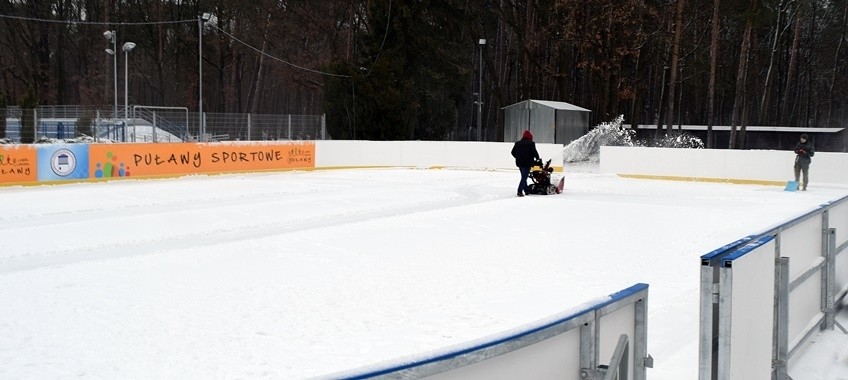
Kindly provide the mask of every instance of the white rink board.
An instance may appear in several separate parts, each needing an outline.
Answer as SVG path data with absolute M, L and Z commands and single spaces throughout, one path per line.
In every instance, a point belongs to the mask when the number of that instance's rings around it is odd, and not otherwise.
M 745 150 L 624 147 L 602 146 L 600 153 L 600 169 L 602 173 L 716 179 L 774 181 L 785 181 L 794 179 L 793 170 L 795 155 L 791 150 Z M 843 169 L 848 166 L 848 153 L 818 152 L 813 157 L 810 172 L 810 180 L 811 186 L 817 183 L 827 183 L 848 184 L 848 171 Z
M 510 155 L 514 143 L 492 142 L 417 141 L 362 141 L 340 140 L 317 140 L 316 145 L 316 168 L 358 167 L 439 167 L 489 169 L 516 169 L 514 158 Z M 562 165 L 562 145 L 537 143 L 536 148 L 543 160 L 551 159 L 551 166 L 558 167 Z
M 579 328 L 569 331 L 526 347 L 500 355 L 496 357 L 435 375 L 426 378 L 430 380 L 483 379 L 500 380 L 510 380 L 522 378 L 547 379 L 580 380 L 579 371 L 579 344 L 580 332 Z
M 769 379 L 771 372 L 771 346 L 767 343 L 767 349 L 763 349 L 764 343 L 771 342 L 773 331 L 775 248 L 777 243 L 771 240 L 732 260 L 732 268 L 724 267 L 720 270 L 730 272 L 733 279 L 730 303 L 732 315 L 729 347 L 730 355 L 729 379 Z M 758 281 L 745 280 L 757 278 Z
M 820 319 L 822 315 L 821 310 L 821 275 L 819 271 L 802 283 L 789 294 L 789 313 L 788 334 L 789 348 L 794 347 L 804 336 L 812 323 Z M 790 267 L 792 266 L 790 259 Z
M 629 343 L 628 358 L 628 363 L 632 363 L 628 366 L 628 379 L 634 379 L 633 367 L 632 362 L 635 363 L 634 348 L 635 324 L 633 323 L 635 316 L 635 304 L 631 304 L 601 318 L 600 347 L 599 346 L 600 364 L 608 364 L 614 353 L 621 334 L 627 334 Z M 615 329 L 603 328 L 610 325 L 615 327 Z
M 780 255 L 789 258 L 789 281 L 792 282 L 804 273 L 812 266 L 818 263 L 822 260 L 822 219 L 820 215 L 816 215 L 793 226 L 781 233 Z

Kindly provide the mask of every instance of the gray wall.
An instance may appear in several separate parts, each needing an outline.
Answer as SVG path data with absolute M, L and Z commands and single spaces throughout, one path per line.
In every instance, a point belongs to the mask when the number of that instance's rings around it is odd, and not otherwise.
M 589 129 L 589 121 L 590 113 L 586 111 L 564 110 L 555 109 L 535 102 L 525 101 L 504 108 L 504 142 L 520 140 L 523 130 L 530 130 L 534 136 L 534 141 L 544 143 L 553 143 L 565 145 L 587 133 Z
M 588 133 L 589 129 L 589 123 L 590 113 L 588 112 L 563 110 L 556 110 L 556 138 L 555 143 L 566 145 Z

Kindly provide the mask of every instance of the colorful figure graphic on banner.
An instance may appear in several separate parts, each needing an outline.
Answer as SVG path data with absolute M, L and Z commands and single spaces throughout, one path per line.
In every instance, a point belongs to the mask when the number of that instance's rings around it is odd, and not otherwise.
M 129 166 L 125 168 L 125 164 L 122 162 L 118 162 L 118 156 L 110 152 L 106 152 L 106 159 L 104 163 L 98 162 L 96 163 L 95 178 L 109 178 L 126 177 L 130 176 Z

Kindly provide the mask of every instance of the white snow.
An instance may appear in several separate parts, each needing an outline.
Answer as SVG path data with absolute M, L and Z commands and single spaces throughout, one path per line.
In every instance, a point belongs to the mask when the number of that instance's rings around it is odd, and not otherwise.
M 0 379 L 92 378 L 303 378 L 341 371 L 474 340 L 537 321 L 640 282 L 649 283 L 649 352 L 656 360 L 649 379 L 697 379 L 699 257 L 713 249 L 769 227 L 848 193 L 845 187 L 811 184 L 809 192 L 789 193 L 779 187 L 624 179 L 595 172 L 597 167 L 567 164 L 564 195 L 515 197 L 518 171 L 426 170 L 397 169 L 296 172 L 187 177 L 173 180 L 132 180 L 52 186 L 0 188 Z M 798 362 L 821 369 L 818 378 L 792 372 L 794 380 L 846 377 L 846 338 L 839 330 L 819 335 Z M 832 356 L 815 362 L 806 356 L 815 349 Z

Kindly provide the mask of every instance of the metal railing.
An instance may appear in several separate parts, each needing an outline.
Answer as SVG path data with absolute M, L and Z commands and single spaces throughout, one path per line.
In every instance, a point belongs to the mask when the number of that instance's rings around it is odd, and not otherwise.
M 187 107 L 165 107 L 133 106 L 130 121 L 128 128 L 132 128 L 131 142 L 180 142 L 188 140 L 189 132 L 189 113 Z
M 199 122 L 200 118 L 196 112 L 187 112 L 181 106 L 179 110 L 155 109 L 155 117 L 152 109 L 146 111 L 144 106 L 133 106 L 136 115 L 124 115 L 124 110 L 119 110 L 116 116 L 112 107 L 54 106 L 38 106 L 35 111 L 36 115 L 32 125 L 26 127 L 34 129 L 37 138 L 65 138 L 83 135 L 96 134 L 98 138 L 106 138 L 119 141 L 143 142 L 216 141 L 234 140 L 249 141 L 282 140 L 323 140 L 327 138 L 325 115 L 257 114 L 217 113 L 204 113 L 205 129 L 200 127 Z M 6 137 L 15 142 L 20 142 L 21 119 L 22 109 L 17 106 L 10 106 L 5 109 L 6 127 Z M 142 125 L 150 127 L 155 124 L 154 133 L 161 131 L 161 138 L 151 138 L 134 136 L 130 127 Z M 207 131 L 204 136 L 199 135 L 201 130 Z M 3 109 L 0 109 L 0 117 L 4 117 Z M 62 121 L 62 129 L 56 126 Z

